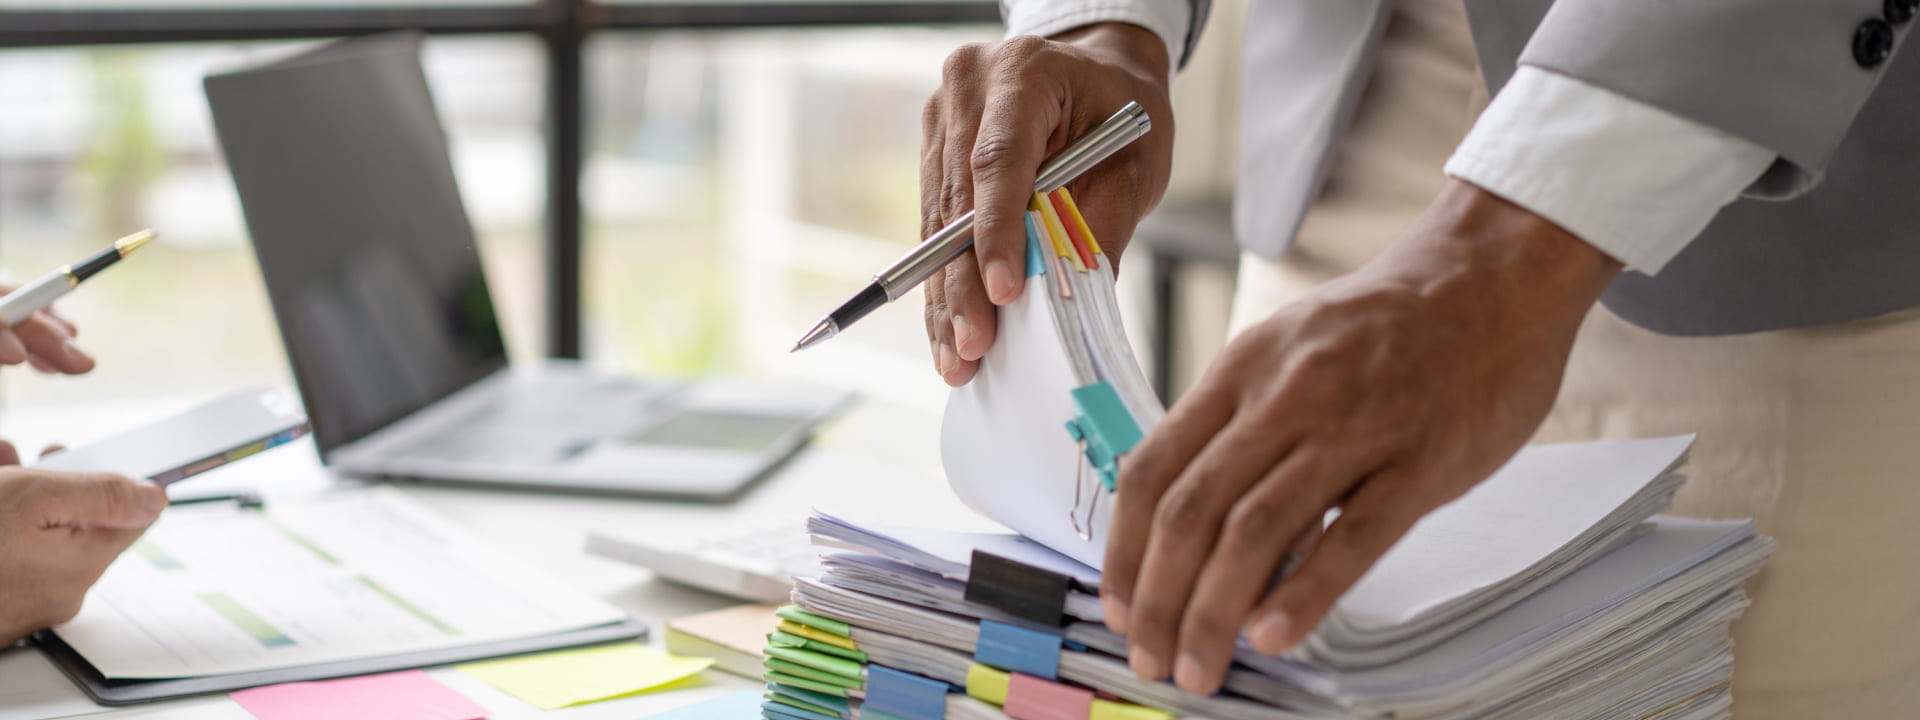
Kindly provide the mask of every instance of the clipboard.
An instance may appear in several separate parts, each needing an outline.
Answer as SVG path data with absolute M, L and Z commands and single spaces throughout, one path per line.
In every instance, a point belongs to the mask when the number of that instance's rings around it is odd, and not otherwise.
M 322 680 L 438 666 L 642 638 L 650 630 L 645 622 L 630 618 L 620 622 L 558 633 L 464 646 L 234 674 L 167 679 L 117 680 L 107 679 L 52 630 L 42 630 L 31 637 L 34 644 L 93 701 L 104 706 L 120 706 L 230 692 L 253 687 L 283 683 Z

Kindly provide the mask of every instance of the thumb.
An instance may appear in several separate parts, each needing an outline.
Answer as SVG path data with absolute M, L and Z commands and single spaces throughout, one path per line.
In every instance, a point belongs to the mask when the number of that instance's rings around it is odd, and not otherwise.
M 135 480 L 118 474 L 47 472 L 39 475 L 34 496 L 38 505 L 36 509 L 46 525 L 91 528 L 143 528 L 152 523 L 168 503 L 165 493 L 158 485 L 148 480 Z

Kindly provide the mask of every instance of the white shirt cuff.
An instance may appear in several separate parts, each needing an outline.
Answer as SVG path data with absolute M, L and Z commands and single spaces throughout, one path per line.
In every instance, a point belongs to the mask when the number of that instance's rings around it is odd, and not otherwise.
M 1121 22 L 1140 26 L 1156 34 L 1166 43 L 1170 67 L 1180 67 L 1191 20 L 1191 4 L 1183 0 L 1002 0 L 1001 4 L 1009 35 L 1033 35 L 1048 37 L 1077 27 L 1104 22 Z
M 1635 270 L 1655 274 L 1707 227 L 1717 212 L 1764 172 L 1777 156 L 1760 145 L 1571 77 L 1532 66 L 1522 66 L 1486 109 L 1444 168 L 1446 173 L 1509 200 L 1558 225 Z

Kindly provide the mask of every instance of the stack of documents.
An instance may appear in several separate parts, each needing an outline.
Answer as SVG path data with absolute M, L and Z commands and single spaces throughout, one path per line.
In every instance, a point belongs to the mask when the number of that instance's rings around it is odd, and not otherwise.
M 1765 562 L 1773 543 L 1755 535 L 1750 522 L 1656 517 L 1682 480 L 1673 472 L 1691 440 L 1678 438 L 1530 447 L 1480 487 L 1426 518 L 1351 591 L 1307 642 L 1285 657 L 1264 656 L 1243 645 L 1223 694 L 1192 697 L 1165 683 L 1142 683 L 1127 669 L 1124 640 L 1101 624 L 1097 571 L 1020 536 L 954 534 L 853 522 L 817 513 L 809 524 L 817 544 L 830 548 L 822 578 L 801 580 L 778 632 L 771 636 L 767 675 L 776 695 L 797 688 L 835 698 L 806 708 L 821 716 L 846 718 L 878 691 L 890 717 L 1054 717 L 1032 703 L 1051 703 L 1067 717 L 1122 718 L 1193 716 L 1227 720 L 1276 718 L 1708 718 L 1728 716 L 1732 657 L 1727 628 L 1747 604 L 1739 585 Z M 1023 612 L 1029 605 L 983 600 L 982 557 L 998 566 L 1008 561 L 1061 578 L 1054 622 Z M 901 687 L 917 691 L 920 704 L 901 709 Z M 837 683 L 817 685 L 826 666 L 838 666 Z M 767 717 L 818 719 L 774 709 Z M 820 653 L 844 658 L 844 663 L 816 662 Z

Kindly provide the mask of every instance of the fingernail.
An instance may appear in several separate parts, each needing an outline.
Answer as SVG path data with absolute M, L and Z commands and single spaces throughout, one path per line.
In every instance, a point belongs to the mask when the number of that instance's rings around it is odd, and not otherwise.
M 1138 645 L 1129 645 L 1129 661 L 1131 668 L 1140 679 L 1151 681 L 1159 681 L 1165 678 L 1168 672 L 1164 664 L 1157 655 L 1144 649 Z
M 143 505 L 149 515 L 157 515 L 167 507 L 169 502 L 165 490 L 152 480 L 142 480 L 138 481 L 142 488 L 141 492 Z
M 984 271 L 984 275 L 989 297 L 996 305 L 1003 305 L 1013 302 L 1017 291 L 1016 282 L 1011 270 L 1005 261 L 999 260 L 994 260 L 989 262 Z
M 1180 653 L 1175 672 L 1175 684 L 1189 694 L 1202 696 L 1211 695 L 1215 689 L 1209 681 L 1203 664 L 1195 657 L 1186 653 Z
M 1284 645 L 1290 625 L 1284 613 L 1272 612 L 1256 621 L 1248 632 L 1248 637 L 1255 648 L 1261 652 L 1272 655 L 1281 653 L 1286 649 Z
M 952 319 L 952 324 L 956 347 L 964 358 L 967 349 L 970 345 L 975 333 L 970 323 L 964 316 L 956 314 Z
M 937 371 L 943 376 L 947 375 L 958 363 L 958 359 L 953 349 L 947 343 L 941 342 L 937 350 Z

